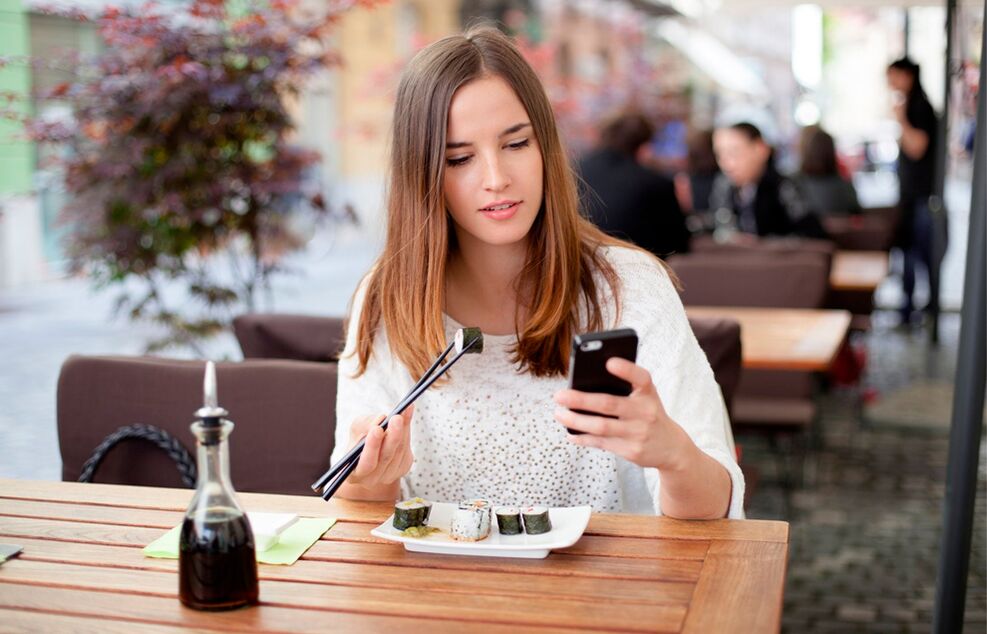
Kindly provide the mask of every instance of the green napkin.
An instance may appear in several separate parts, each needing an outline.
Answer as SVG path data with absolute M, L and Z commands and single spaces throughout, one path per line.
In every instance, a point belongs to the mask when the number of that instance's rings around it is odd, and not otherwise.
M 280 533 L 279 542 L 266 551 L 256 553 L 258 562 L 268 564 L 291 565 L 330 528 L 335 524 L 336 518 L 298 518 L 297 522 Z M 148 557 L 177 559 L 179 555 L 179 542 L 181 525 L 173 528 L 143 549 L 143 554 Z

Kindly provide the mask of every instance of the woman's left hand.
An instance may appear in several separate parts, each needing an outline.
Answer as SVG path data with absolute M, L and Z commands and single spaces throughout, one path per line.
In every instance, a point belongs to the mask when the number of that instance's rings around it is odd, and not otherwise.
M 558 405 L 554 414 L 557 421 L 569 428 L 585 432 L 581 435 L 569 434 L 569 440 L 577 445 L 607 450 L 641 466 L 668 469 L 678 465 L 682 458 L 682 429 L 667 415 L 648 370 L 625 359 L 614 357 L 607 361 L 606 368 L 612 374 L 629 382 L 633 388 L 631 394 L 625 397 L 567 389 L 556 392 L 554 399 Z M 581 414 L 571 410 L 582 410 L 605 415 Z

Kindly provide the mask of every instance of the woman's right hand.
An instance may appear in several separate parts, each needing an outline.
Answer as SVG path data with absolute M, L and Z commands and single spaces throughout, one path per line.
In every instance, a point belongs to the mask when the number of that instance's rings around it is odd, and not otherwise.
M 400 478 L 408 473 L 413 465 L 414 459 L 411 449 L 410 434 L 413 412 L 413 405 L 402 413 L 391 418 L 386 431 L 379 426 L 384 416 L 369 416 L 356 419 L 350 427 L 351 446 L 356 444 L 366 434 L 365 444 L 357 466 L 347 480 L 347 484 L 354 485 L 367 490 L 380 490 L 381 495 L 393 497 L 392 491 Z

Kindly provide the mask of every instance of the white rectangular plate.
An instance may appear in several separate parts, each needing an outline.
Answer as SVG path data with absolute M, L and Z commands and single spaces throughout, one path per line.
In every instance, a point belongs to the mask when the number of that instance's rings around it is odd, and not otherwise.
M 579 540 L 589 521 L 592 509 L 588 506 L 549 509 L 553 530 L 540 535 L 502 535 L 498 533 L 496 517 L 492 517 L 491 533 L 486 539 L 476 542 L 457 541 L 448 536 L 453 512 L 458 505 L 447 503 L 433 503 L 428 525 L 442 530 L 423 538 L 408 537 L 393 527 L 393 515 L 370 532 L 377 537 L 403 543 L 406 550 L 427 553 L 479 556 L 544 559 L 551 550 L 571 546 Z

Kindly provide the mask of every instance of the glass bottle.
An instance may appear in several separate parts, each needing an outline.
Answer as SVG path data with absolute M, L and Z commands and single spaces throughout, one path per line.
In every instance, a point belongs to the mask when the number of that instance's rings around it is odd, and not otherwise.
M 248 519 L 236 499 L 229 475 L 228 437 L 234 427 L 233 423 L 225 419 L 228 413 L 217 405 L 215 369 L 210 361 L 206 366 L 204 406 L 196 412 L 197 421 L 190 426 L 197 439 L 197 486 L 182 524 L 179 546 L 179 593 L 181 602 L 191 608 L 207 610 L 231 609 L 257 603 L 259 591 L 254 539 Z

